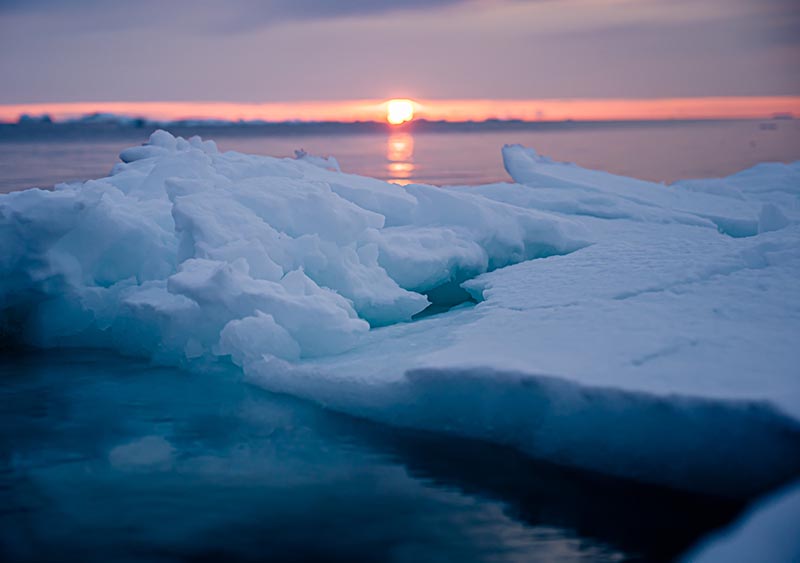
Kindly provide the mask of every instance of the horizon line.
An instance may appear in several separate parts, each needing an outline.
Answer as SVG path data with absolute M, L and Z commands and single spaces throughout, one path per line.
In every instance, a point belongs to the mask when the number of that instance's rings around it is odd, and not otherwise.
M 718 96 L 654 98 L 554 98 L 532 99 L 410 99 L 414 103 L 414 120 L 460 122 L 493 120 L 539 122 L 567 121 L 645 121 L 711 119 L 762 119 L 780 116 L 800 116 L 800 95 L 779 96 Z M 153 121 L 262 121 L 278 123 L 295 122 L 385 122 L 388 99 L 356 99 L 340 101 L 317 101 L 246 103 L 219 101 L 67 102 L 16 104 L 0 104 L 0 122 L 17 123 L 23 115 L 48 116 L 57 121 L 76 119 L 95 114 L 110 114 Z

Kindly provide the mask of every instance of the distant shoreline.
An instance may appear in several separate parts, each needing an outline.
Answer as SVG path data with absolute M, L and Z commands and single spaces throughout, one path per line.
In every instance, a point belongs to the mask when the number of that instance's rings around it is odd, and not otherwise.
M 66 138 L 89 134 L 101 136 L 115 136 L 140 130 L 167 129 L 181 133 L 224 135 L 229 134 L 244 135 L 295 136 L 337 134 L 356 134 L 429 133 L 512 131 L 548 131 L 586 129 L 625 128 L 739 122 L 763 123 L 765 128 L 770 128 L 773 123 L 798 121 L 790 116 L 777 116 L 760 119 L 679 119 L 627 120 L 585 120 L 535 121 L 490 119 L 483 121 L 433 121 L 420 119 L 400 125 L 392 125 L 376 121 L 359 121 L 351 122 L 329 121 L 276 122 L 250 121 L 188 120 L 166 121 L 121 117 L 112 119 L 104 116 L 102 120 L 89 116 L 77 120 L 57 121 L 38 118 L 23 119 L 15 123 L 0 123 L 0 140 L 23 140 L 29 137 L 39 139 L 43 136 Z

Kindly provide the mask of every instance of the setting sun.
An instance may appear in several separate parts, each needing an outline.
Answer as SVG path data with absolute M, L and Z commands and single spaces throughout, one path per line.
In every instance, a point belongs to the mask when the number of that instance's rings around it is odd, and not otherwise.
M 411 100 L 405 99 L 393 99 L 388 102 L 387 109 L 387 122 L 393 125 L 398 125 L 413 119 L 414 113 L 414 104 Z

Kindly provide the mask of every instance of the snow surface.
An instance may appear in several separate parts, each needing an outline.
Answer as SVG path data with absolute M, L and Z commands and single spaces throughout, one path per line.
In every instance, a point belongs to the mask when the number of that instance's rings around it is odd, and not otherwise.
M 143 146 L 126 149 L 108 179 L 0 195 L 0 322 L 7 336 L 40 347 L 100 346 L 195 370 L 219 361 L 234 361 L 251 381 L 273 391 L 293 394 L 348 413 L 390 423 L 494 441 L 554 462 L 691 490 L 741 497 L 758 494 L 799 474 L 800 465 L 800 164 L 764 164 L 725 179 L 688 181 L 665 186 L 554 162 L 520 146 L 505 146 L 502 158 L 515 183 L 464 187 L 402 186 L 339 172 L 337 162 L 300 153 L 296 160 L 219 152 L 212 141 L 176 138 L 160 130 Z

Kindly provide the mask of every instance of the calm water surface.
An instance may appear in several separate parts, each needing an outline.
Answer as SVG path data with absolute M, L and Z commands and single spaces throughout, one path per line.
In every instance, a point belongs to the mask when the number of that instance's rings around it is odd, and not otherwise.
M 583 166 L 661 182 L 672 182 L 680 179 L 724 176 L 764 161 L 792 161 L 800 159 L 800 120 L 775 121 L 759 121 L 588 125 L 574 124 L 539 130 L 513 128 L 490 130 L 451 132 L 420 132 L 388 129 L 378 133 L 358 133 L 273 135 L 242 127 L 172 127 L 171 132 L 184 136 L 196 134 L 215 139 L 221 149 L 276 156 L 290 156 L 300 147 L 313 154 L 336 156 L 345 171 L 403 183 L 416 182 L 436 184 L 475 184 L 510 180 L 502 167 L 501 148 L 505 143 L 521 143 L 557 160 L 571 161 Z M 31 187 L 49 187 L 59 182 L 102 177 L 108 174 L 122 149 L 144 142 L 153 128 L 67 129 L 21 131 L 6 127 L 0 130 L 0 193 Z

